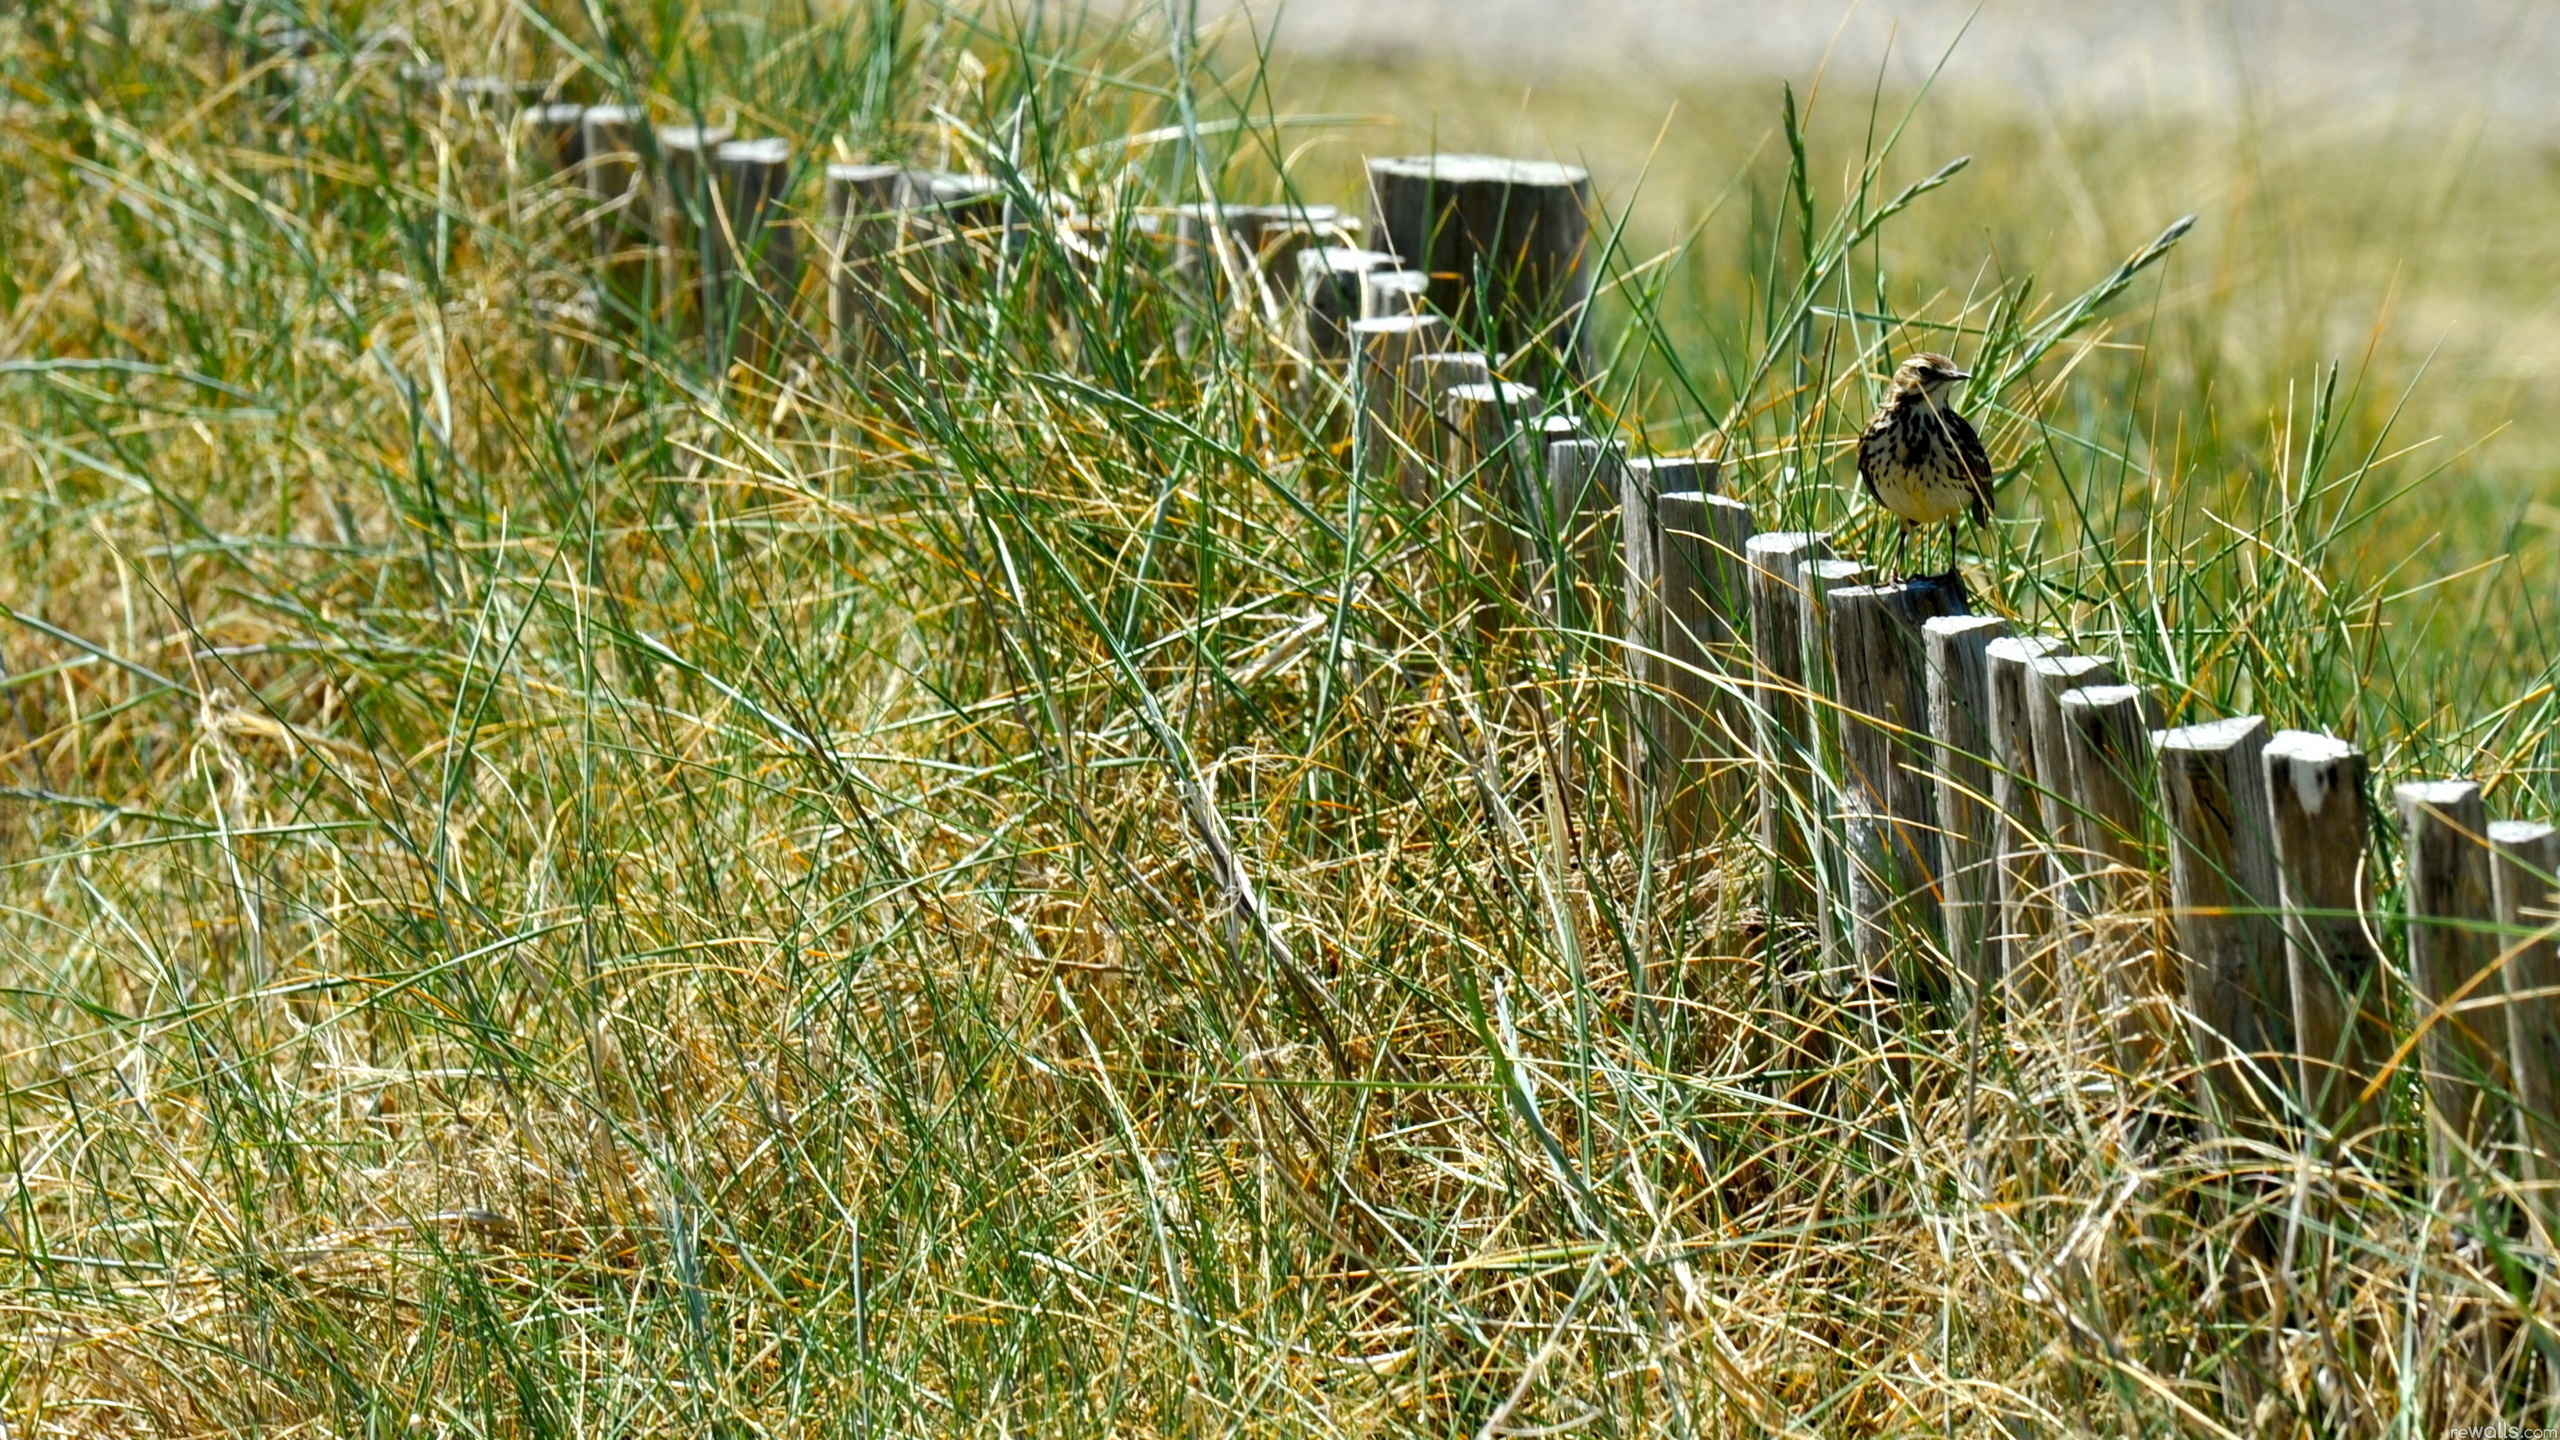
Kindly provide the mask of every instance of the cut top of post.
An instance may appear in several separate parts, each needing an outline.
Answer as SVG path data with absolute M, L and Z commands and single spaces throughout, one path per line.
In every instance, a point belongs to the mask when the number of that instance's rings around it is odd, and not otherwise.
M 1777 576 L 1791 577 L 1806 554 L 1818 552 L 1828 542 L 1825 532 L 1764 532 L 1747 537 L 1744 548 L 1745 557 L 1753 567 Z
M 714 161 L 724 167 L 759 168 L 785 166 L 790 162 L 791 148 L 787 140 L 776 137 L 758 137 L 749 139 L 724 141 L 714 148 Z
M 2331 769 L 2361 754 L 2354 743 L 2325 734 L 2295 730 L 2279 731 L 2268 740 L 2261 755 L 2271 777 L 2288 776 L 2293 780 L 2292 790 L 2297 807 L 2307 815 L 2319 815 L 2339 792 L 2332 786 L 2315 783 L 2319 777 L 2335 774 Z M 2361 815 L 2350 817 L 2362 826 Z M 2349 802 L 2361 804 L 2360 795 Z
M 1450 153 L 1416 156 L 1370 158 L 1368 165 L 1371 174 L 1426 179 L 1448 184 L 1494 184 L 1548 187 L 1586 185 L 1590 178 L 1588 170 L 1568 164 L 1471 153 Z
M 1303 281 L 1312 282 L 1319 277 L 1346 275 L 1362 275 L 1372 271 L 1391 269 L 1396 266 L 1396 257 L 1383 252 L 1352 247 L 1328 246 L 1300 252 L 1296 260 Z
M 1938 639 L 1940 645 L 1964 646 L 1989 643 L 2004 636 L 2008 621 L 2001 616 L 1964 614 L 1931 617 L 1923 622 L 1924 635 Z
M 2247 739 L 2252 733 L 2262 729 L 2265 722 L 2262 716 L 2246 715 L 2163 730 L 2154 737 L 2157 748 L 2165 753 L 2221 754 Z
M 1363 272 L 1361 308 L 1364 317 L 1381 318 L 1421 314 L 1426 310 L 1430 277 L 1425 271 L 1382 268 Z
M 1681 492 L 1716 493 L 1719 487 L 1721 464 L 1719 460 L 1694 457 L 1640 457 L 1627 462 L 1631 477 L 1649 493 L 1657 496 Z
M 1537 403 L 1539 393 L 1531 387 L 1507 382 L 1457 384 L 1450 387 L 1443 394 L 1444 405 L 1453 410 L 1463 407 L 1488 406 L 1511 412 L 1524 413 Z M 1358 322 L 1362 325 L 1394 323 L 1393 322 Z
M 1398 337 L 1421 336 L 1438 339 L 1446 324 L 1436 316 L 1420 315 L 1394 315 L 1354 321 L 1347 327 L 1356 344 L 1366 337 Z
M 702 150 L 712 148 L 734 136 L 734 128 L 726 125 L 707 125 L 679 124 L 659 127 L 658 136 L 661 145 L 669 148 Z

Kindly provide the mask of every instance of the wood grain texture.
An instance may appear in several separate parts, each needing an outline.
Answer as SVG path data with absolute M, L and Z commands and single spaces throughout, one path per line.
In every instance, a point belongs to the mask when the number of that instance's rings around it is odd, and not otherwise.
M 2165 974 L 2153 924 L 2148 923 L 2154 867 L 2148 833 L 2155 778 L 2149 737 L 2158 717 L 2148 694 L 2137 686 L 2105 685 L 2068 690 L 2057 697 L 2065 770 L 2060 787 L 2068 797 L 2067 842 L 2085 879 L 2090 910 L 2077 921 L 2086 942 L 2077 958 L 2078 973 L 2087 977 L 2087 993 L 2115 1045 L 2119 1068 L 2130 1077 L 2152 1073 L 2166 1062 L 2175 1034 L 2176 980 Z
M 2038 931 L 2046 938 L 2042 950 L 2029 956 L 2028 973 L 2035 975 L 2037 987 L 2068 1005 L 2085 1004 L 2074 960 L 2086 944 L 2086 927 L 2080 922 L 2090 911 L 2083 878 L 2087 867 L 2069 794 L 2070 764 L 2064 746 L 2058 696 L 2071 689 L 2119 682 L 2114 662 L 2098 656 L 2059 653 L 2033 659 L 2025 666 L 2024 685 L 2029 740 L 2037 779 L 2032 834 L 2038 859 L 2032 902 L 2039 908 Z
M 1590 294 L 1588 243 L 1592 194 L 1589 172 L 1570 165 L 1478 155 L 1442 154 L 1372 159 L 1367 163 L 1377 244 L 1401 257 L 1405 266 L 1431 275 L 1430 304 L 1513 373 L 1534 382 L 1557 372 L 1587 373 L 1588 345 L 1581 322 Z
M 1835 587 L 1827 596 L 1831 668 L 1837 696 L 1844 816 L 1853 817 L 1848 851 L 1853 953 L 1864 972 L 1873 976 L 1909 950 L 1906 936 L 1936 937 L 1944 924 L 1938 902 L 1938 820 L 1929 719 L 1924 623 L 1969 612 L 1969 599 L 1959 576 L 1952 574 L 1880 585 Z M 1903 978 L 1943 988 L 1934 967 L 1910 967 Z
M 2410 981 L 2421 1038 L 2417 1050 L 2429 1114 L 2431 1171 L 2440 1182 L 2467 1172 L 2466 1157 L 2504 1129 L 2498 1095 L 2509 1089 L 2509 1050 L 2497 977 L 2483 975 L 2500 953 L 2484 805 L 2478 786 L 2468 781 L 2400 783 L 2393 792 L 2403 828 Z
M 1984 652 L 1989 709 L 1986 716 L 1992 784 L 1994 875 L 1997 894 L 2000 970 L 2007 1003 L 2031 1010 L 2050 999 L 2050 980 L 2037 954 L 2049 943 L 2050 932 L 2046 869 L 2041 847 L 2043 831 L 2032 730 L 2033 726 L 2027 670 L 2032 661 L 2064 651 L 2064 642 L 2047 637 L 2021 636 L 1991 640 Z
M 1831 590 L 1862 584 L 1865 569 L 1854 561 L 1815 558 L 1799 566 L 1798 584 L 1803 596 L 1800 637 L 1806 686 L 1814 712 L 1807 745 L 1812 762 L 1807 796 L 1808 847 L 1812 860 L 1818 962 L 1826 989 L 1843 994 L 1857 979 L 1854 957 L 1848 951 L 1849 872 L 1844 824 L 1847 814 L 1841 797 L 1836 688 L 1832 673 L 1829 638 Z
M 2262 717 L 2246 716 L 2161 731 L 2155 738 L 2169 841 L 2172 921 L 2183 969 L 2189 1026 L 2205 1084 L 2201 1100 L 2226 1128 L 2270 1128 L 2279 1122 L 2284 1105 L 2266 1086 L 2277 1079 L 2288 1086 L 2295 1051 L 2283 933 L 2275 918 L 2277 887 L 2262 753 L 2268 731 Z
M 2263 755 L 2295 1032 L 2297 1079 L 2306 1114 L 2333 1138 L 2346 1139 L 2365 1131 L 2378 1115 L 2380 1096 L 2362 1102 L 2391 1048 L 2381 954 L 2372 942 L 2370 906 L 2368 765 L 2364 753 L 2350 742 L 2302 731 L 2281 731 L 2267 742 Z
M 799 281 L 798 230 L 785 214 L 786 193 L 793 176 L 793 154 L 786 141 L 771 137 L 723 142 L 712 151 L 713 233 L 706 237 L 698 286 L 704 329 L 715 369 L 723 372 L 732 357 L 759 368 L 768 367 L 789 333 L 786 315 Z
M 1998 974 L 1996 852 L 1990 757 L 1988 646 L 2008 633 L 2007 621 L 1997 616 L 1952 616 L 1929 619 L 1923 626 L 1931 756 L 1939 826 L 1939 880 L 1946 954 L 1970 1006 L 1979 1007 L 1996 983 Z
M 1797 576 L 1802 562 L 1829 554 L 1827 536 L 1817 532 L 1772 532 L 1750 536 L 1744 546 L 1750 613 L 1755 748 L 1759 767 L 1757 841 L 1769 864 L 1763 889 L 1764 916 L 1773 939 L 1785 928 L 1811 919 L 1812 893 L 1802 798 L 1810 794 L 1808 745 L 1811 729 L 1801 656 L 1802 594 Z
M 2551 930 L 2560 914 L 2560 894 L 2555 894 L 2555 876 L 2560 876 L 2560 831 L 2539 822 L 2502 821 L 2489 824 L 2493 898 L 2507 956 L 2502 971 L 2513 1102 L 2520 1162 L 2514 1177 L 2524 1183 L 2547 1228 L 2560 1221 L 2560 1075 L 2560 949 Z
M 1345 329 L 1345 346 L 1353 358 L 1354 466 L 1365 482 L 1392 479 L 1409 503 L 1420 503 L 1429 481 L 1427 463 L 1414 438 L 1429 433 L 1429 399 L 1408 388 L 1415 359 L 1444 351 L 1449 339 L 1446 322 L 1433 315 L 1410 315 L 1352 321 Z
M 1662 758 L 1658 774 L 1668 853 L 1688 863 L 1725 827 L 1719 822 L 1739 810 L 1750 729 L 1739 689 L 1750 668 L 1744 643 L 1748 602 L 1744 547 L 1752 531 L 1751 512 L 1739 502 L 1698 488 L 1661 492 L 1654 507 L 1659 547 L 1660 603 L 1653 639 L 1662 660 Z M 1712 484 L 1716 473 L 1709 467 L 1689 476 Z
M 889 258 L 899 241 L 898 205 L 902 167 L 888 164 L 838 164 L 827 165 L 823 180 L 820 246 L 827 272 L 827 306 L 830 331 L 837 356 L 847 362 L 883 360 L 882 327 L 888 301 Z
M 1345 363 L 1351 354 L 1348 326 L 1362 318 L 1365 289 L 1363 277 L 1371 271 L 1396 268 L 1394 255 L 1345 245 L 1303 249 L 1297 256 L 1297 311 L 1303 349 L 1309 357 L 1319 362 Z

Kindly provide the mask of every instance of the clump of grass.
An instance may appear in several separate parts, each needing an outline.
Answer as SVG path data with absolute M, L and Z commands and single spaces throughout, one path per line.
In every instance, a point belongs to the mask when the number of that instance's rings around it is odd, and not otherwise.
M 1212 1430 L 1465 1433 L 2058 1432 L 2437 1422 L 2530 1374 L 2549 1334 L 2523 1253 L 2464 1240 L 2387 1144 L 2314 1175 L 2272 1146 L 2156 1143 L 2141 1117 L 2182 1111 L 2182 1074 L 2120 1074 L 2086 1038 L 2018 1031 L 1989 1055 L 1928 1012 L 1881 1031 L 1764 987 L 1747 838 L 1675 871 L 1615 798 L 1583 651 L 1526 609 L 1485 634 L 1447 609 L 1443 522 L 1358 486 L 1267 318 L 1174 285 L 1142 219 L 1209 187 L 1323 197 L 1265 67 L 1155 25 L 988 10 L 641 7 L 30 7 L 0 24 L 15 78 L 0 426 L 10 492 L 5 941 L 9 1424 L 31 1433 Z M 2538 776 L 2551 692 L 2522 601 L 2466 634 L 2404 568 L 2425 458 L 2395 455 L 2400 371 L 2319 372 L 2299 396 L 2200 337 L 2181 251 L 2080 316 L 2037 297 L 2101 283 L 2134 244 L 2033 280 L 2037 247 L 1913 230 L 1968 181 L 1879 223 L 1929 125 L 1862 146 L 1817 107 L 1780 170 L 1729 164 L 1748 233 L 1651 249 L 1632 225 L 1605 260 L 1611 368 L 1576 404 L 1659 436 L 1709 436 L 1762 516 L 1867 534 L 1832 480 L 1880 359 L 1925 333 L 2001 359 L 1983 390 L 2015 517 L 1972 571 L 1996 603 L 2120 651 L 2178 709 L 2354 724 L 2384 768 Z M 886 157 L 994 176 L 1013 227 L 901 255 L 870 364 L 801 342 L 723 374 L 685 328 L 583 310 L 583 202 L 458 96 L 401 93 L 402 57 L 794 136 L 808 155 Z M 2325 1283 L 2275 1325 L 2257 1296 L 2270 1232 Z M 2458 463 L 2446 543 L 2493 551 L 2490 487 Z M 1896 279 L 1996 259 L 1971 297 Z M 258 42 L 283 22 L 320 37 L 294 62 Z

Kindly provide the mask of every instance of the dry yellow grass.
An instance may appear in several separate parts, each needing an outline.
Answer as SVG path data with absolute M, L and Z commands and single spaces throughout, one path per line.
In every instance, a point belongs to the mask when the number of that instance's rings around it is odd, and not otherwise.
M 2482 1385 L 2542 1385 L 2551 1337 L 2531 1247 L 2482 1248 L 2415 1181 L 2407 1116 L 2343 1159 L 2195 1137 L 2177 1064 L 2124 1075 L 2079 1018 L 1976 1036 L 1922 1006 L 1885 1024 L 1764 986 L 1742 839 L 1677 886 L 1602 785 L 1571 815 L 1546 775 L 1560 746 L 1605 774 L 1591 724 L 1541 734 L 1524 717 L 1605 713 L 1552 630 L 1441 631 L 1396 516 L 1354 511 L 1338 453 L 1298 422 L 1267 329 L 1174 292 L 1132 219 L 1218 173 L 1249 199 L 1299 130 L 1226 126 L 1241 80 L 1181 72 L 1163 37 L 898 9 L 450 6 L 332 12 L 298 82 L 251 9 L 27 7 L 0 22 L 10 81 L 0 467 L 7 513 L 0 1057 L 8 1107 L 0 1420 L 18 1434 L 1209 1433 L 1275 1434 L 2280 1434 L 2528 1413 Z M 1595 398 L 1665 445 L 1714 436 L 1762 512 L 1863 525 L 1826 476 L 1906 318 L 2018 338 L 2055 309 L 2002 284 L 2073 295 L 2188 210 L 2208 216 L 2182 250 L 1998 397 L 2010 529 L 1973 570 L 1999 603 L 2115 648 L 2183 714 L 2239 705 L 2359 727 L 2387 770 L 2476 769 L 2510 812 L 2541 812 L 2548 729 L 2546 375 L 2496 370 L 2530 335 L 2551 171 L 2483 146 L 2460 174 L 2418 136 L 2383 151 L 2049 124 L 1971 99 L 1923 103 L 1881 193 L 1969 152 L 1976 168 L 1837 269 L 1816 328 L 1805 380 L 1743 385 L 1804 262 L 1769 96 L 1686 101 L 1615 260 L 1612 322 L 1638 337 Z M 1082 260 L 1049 227 L 892 323 L 894 363 L 868 373 L 800 351 L 775 374 L 704 375 L 698 340 L 577 321 L 578 203 L 459 97 L 403 95 L 395 66 L 412 57 L 719 115 L 812 144 L 1019 176 L 1105 222 Z M 1658 103 L 1575 96 L 1441 140 L 1633 156 Z M 1820 215 L 1843 212 L 1867 117 L 1826 94 L 1807 130 Z M 1415 129 L 1346 132 L 1297 162 L 1309 198 L 1336 197 L 1350 156 L 1414 144 Z M 1282 109 L 1374 108 L 1368 80 L 1280 74 Z M 2440 313 L 2492 317 L 2399 413 Z M 1437 635 L 1392 685 L 1367 635 Z M 1397 81 L 1456 117 L 1489 112 L 1456 83 Z M 2404 224 L 2375 195 L 2445 176 Z

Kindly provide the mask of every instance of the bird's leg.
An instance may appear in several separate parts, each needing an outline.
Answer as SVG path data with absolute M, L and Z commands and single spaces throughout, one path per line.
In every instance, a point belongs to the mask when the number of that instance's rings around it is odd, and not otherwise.
M 1912 573 L 1909 568 L 1908 551 L 1912 535 L 1918 527 L 1913 522 L 1906 520 L 1901 524 L 1897 537 L 1897 555 L 1896 568 L 1900 572 L 1898 578 L 1909 578 Z
M 1948 553 L 1949 559 L 1948 573 L 1953 576 L 1960 568 L 1960 541 L 1959 520 L 1949 520 L 1947 533 L 1949 545 Z

